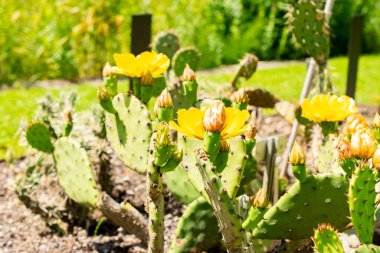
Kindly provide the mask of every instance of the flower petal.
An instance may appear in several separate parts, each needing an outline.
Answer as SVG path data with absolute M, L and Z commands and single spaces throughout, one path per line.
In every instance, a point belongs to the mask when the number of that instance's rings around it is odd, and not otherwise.
M 235 108 L 226 108 L 226 120 L 227 124 L 226 125 L 222 131 L 222 135 L 229 135 L 240 130 L 246 121 L 250 116 L 249 112 L 246 110 L 241 111 Z
M 204 130 L 205 132 L 203 125 L 203 116 L 204 112 L 196 108 L 191 108 L 187 110 L 183 109 L 178 110 L 177 114 L 178 116 L 178 123 L 181 128 L 185 128 L 186 130 L 190 132 L 196 137 L 200 139 L 204 139 Z

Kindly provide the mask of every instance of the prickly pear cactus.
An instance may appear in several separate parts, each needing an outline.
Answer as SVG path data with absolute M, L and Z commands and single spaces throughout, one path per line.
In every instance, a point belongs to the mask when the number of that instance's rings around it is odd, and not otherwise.
M 315 249 L 318 253 L 344 253 L 344 250 L 341 242 L 337 233 L 330 225 L 323 224 L 318 226 L 318 227 L 315 231 L 313 239 L 314 243 Z
M 171 192 L 182 202 L 186 204 L 190 204 L 191 203 L 195 200 L 200 197 L 200 193 L 197 191 L 189 180 L 183 167 L 180 165 L 174 170 L 165 174 L 166 179 L 166 183 Z
M 54 149 L 51 140 L 51 136 L 50 131 L 47 125 L 39 121 L 35 121 L 30 123 L 26 130 L 26 138 L 29 144 L 34 148 L 40 151 L 48 153 L 52 153 Z
M 227 164 L 223 166 L 217 166 L 218 175 L 221 177 L 221 182 L 226 189 L 228 194 L 231 198 L 235 197 L 238 190 L 238 186 L 244 172 L 244 164 L 247 157 L 245 153 L 245 144 L 243 139 L 240 136 L 226 140 L 230 145 L 230 150 L 228 157 Z M 186 172 L 190 181 L 197 190 L 199 192 L 208 200 L 208 197 L 204 190 L 204 187 L 202 179 L 196 164 L 196 158 L 195 151 L 203 146 L 203 142 L 204 141 L 192 138 L 187 138 L 179 133 L 178 138 L 178 146 L 183 149 L 183 158 L 182 165 Z
M 329 57 L 330 49 L 330 34 L 328 25 L 325 14 L 322 10 L 317 9 L 316 3 L 311 0 L 299 0 L 293 7 L 288 15 L 288 20 L 293 34 L 297 41 L 304 49 L 306 53 L 313 57 L 319 64 L 325 63 Z
M 166 55 L 171 59 L 177 50 L 179 49 L 180 45 L 178 36 L 175 33 L 168 31 L 164 32 L 161 32 L 156 35 L 153 42 L 153 50 L 159 53 L 162 53 Z
M 262 89 L 254 88 L 245 88 L 246 93 L 249 98 L 248 104 L 256 107 L 269 108 L 274 108 L 275 104 L 280 101 L 278 98 L 268 91 Z
M 106 113 L 106 126 L 107 138 L 110 142 L 112 147 L 118 155 L 121 160 L 130 168 L 140 173 L 145 173 L 147 165 L 150 139 L 152 132 L 149 112 L 146 106 L 134 96 L 129 94 L 119 94 L 113 98 L 113 105 L 118 114 L 114 114 Z
M 319 172 L 324 173 L 333 171 L 335 169 L 340 168 L 337 149 L 336 147 L 337 145 L 337 136 L 333 134 L 329 134 L 328 137 L 323 140 L 322 144 L 319 149 L 318 156 L 318 163 L 317 167 Z
M 374 225 L 375 197 L 376 199 L 375 185 L 376 183 L 374 174 L 369 166 L 358 166 L 352 176 L 349 189 L 348 198 L 351 219 L 355 229 L 356 234 L 358 235 L 359 239 L 362 243 L 371 243 L 372 241 Z
M 355 253 L 380 253 L 380 246 L 379 246 L 372 244 L 362 244 L 364 245 L 360 245 L 355 251 Z
M 197 252 L 201 252 L 206 251 L 221 241 L 221 235 L 219 232 L 218 224 L 210 204 L 202 197 L 200 197 L 192 202 L 188 207 L 180 219 L 177 227 L 175 237 L 172 242 L 168 253 Z
M 65 192 L 71 199 L 80 204 L 89 207 L 95 207 L 98 201 L 99 195 L 92 169 L 90 166 L 89 160 L 86 152 L 79 144 L 66 137 L 62 137 L 55 142 L 54 149 L 54 157 L 56 165 L 58 179 Z
M 194 47 L 186 47 L 178 50 L 173 57 L 172 65 L 174 72 L 176 76 L 181 76 L 186 66 L 187 63 L 193 71 L 197 71 L 200 60 L 200 54 L 198 50 Z
M 252 232 L 253 238 L 272 239 L 290 239 L 295 240 L 310 237 L 313 233 L 314 228 L 323 223 L 328 223 L 338 229 L 344 229 L 350 222 L 348 218 L 349 214 L 347 199 L 346 195 L 348 191 L 348 181 L 345 175 L 328 173 L 329 174 L 309 175 L 303 184 L 299 180 L 281 197 L 277 203 L 266 212 L 263 219 Z

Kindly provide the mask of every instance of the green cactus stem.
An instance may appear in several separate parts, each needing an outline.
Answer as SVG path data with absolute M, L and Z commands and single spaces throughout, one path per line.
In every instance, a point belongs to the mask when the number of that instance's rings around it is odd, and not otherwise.
M 221 136 L 219 132 L 212 132 L 206 131 L 204 135 L 204 144 L 205 150 L 209 156 L 211 161 L 214 161 L 219 152 L 220 146 Z
M 370 166 L 364 164 L 360 164 L 355 170 L 350 181 L 350 185 L 348 195 L 348 199 L 350 214 L 351 219 L 355 229 L 357 235 L 362 243 L 370 243 L 372 242 L 375 219 L 374 217 L 376 193 L 375 188 L 376 181 L 375 176 Z
M 224 241 L 228 252 L 241 252 L 241 248 L 243 237 L 241 231 L 241 225 L 239 217 L 233 205 L 233 200 L 228 196 L 227 189 L 223 187 L 220 179 L 215 172 L 215 168 L 212 164 L 207 153 L 203 150 L 197 150 L 197 166 L 202 177 L 204 184 L 205 190 L 212 206 Z
M 104 80 L 104 85 L 108 93 L 111 98 L 111 99 L 118 94 L 118 81 L 116 76 L 114 75 L 103 78 L 105 79 Z

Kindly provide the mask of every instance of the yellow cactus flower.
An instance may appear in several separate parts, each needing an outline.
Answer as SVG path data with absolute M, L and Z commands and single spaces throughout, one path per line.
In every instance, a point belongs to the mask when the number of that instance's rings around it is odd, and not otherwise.
M 113 57 L 115 61 L 116 65 L 115 72 L 119 74 L 128 76 L 133 77 L 141 78 L 144 73 L 150 72 L 153 78 L 161 77 L 164 72 L 168 69 L 170 62 L 169 58 L 165 55 L 160 53 L 158 54 L 155 52 L 147 52 L 147 51 L 135 56 L 130 53 L 118 54 L 114 54 Z
M 360 114 L 356 114 L 352 115 L 347 118 L 345 126 L 343 132 L 347 134 L 351 135 L 360 130 L 363 129 L 369 128 L 369 126 L 367 122 L 364 117 Z
M 376 143 L 373 130 L 369 129 L 363 129 L 353 134 L 351 138 L 351 151 L 353 156 L 364 159 L 367 159 L 371 158 L 374 153 L 376 149 Z
M 250 124 L 244 124 L 251 114 L 246 110 L 240 111 L 239 109 L 230 107 L 225 108 L 220 105 L 219 101 L 215 101 L 214 104 L 201 110 L 197 108 L 183 109 L 178 110 L 178 124 L 172 120 L 170 124 L 173 129 L 189 137 L 203 139 L 205 132 L 208 126 L 210 130 L 220 131 L 222 139 L 226 139 L 240 135 L 243 135 L 246 131 L 250 130 Z M 205 119 L 209 119 L 211 122 L 205 122 Z M 223 117 L 223 110 L 225 115 Z M 220 120 L 222 121 L 220 125 Z
M 326 122 L 333 122 L 345 120 L 349 116 L 357 112 L 357 108 L 353 99 L 349 97 L 345 96 L 338 96 L 330 94 L 321 94 L 309 99 L 305 99 L 301 105 L 302 109 L 302 117 L 306 118 L 317 123 Z

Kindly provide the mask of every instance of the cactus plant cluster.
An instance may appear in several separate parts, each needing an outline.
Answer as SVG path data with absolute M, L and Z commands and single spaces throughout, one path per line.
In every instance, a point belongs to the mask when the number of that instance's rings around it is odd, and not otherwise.
M 26 135 L 30 145 L 53 156 L 59 183 L 69 198 L 88 208 L 98 208 L 108 219 L 147 242 L 148 252 L 164 252 L 165 236 L 164 215 L 165 205 L 165 185 L 182 201 L 188 205 L 178 224 L 174 240 L 170 244 L 169 252 L 203 252 L 217 245 L 231 252 L 254 252 L 259 240 L 286 240 L 297 244 L 301 240 L 309 240 L 312 235 L 315 250 L 319 252 L 344 252 L 338 233 L 352 226 L 362 245 L 356 252 L 377 251 L 376 246 L 371 245 L 375 221 L 376 195 L 375 186 L 379 179 L 380 161 L 379 143 L 380 139 L 380 118 L 376 115 L 372 129 L 360 120 L 347 119 L 350 131 L 339 134 L 338 123 L 358 111 L 353 99 L 343 96 L 337 96 L 323 89 L 313 98 L 305 99 L 297 113 L 312 125 L 320 125 L 325 142 L 332 138 L 335 142 L 329 142 L 328 156 L 322 151 L 318 170 L 312 171 L 306 165 L 307 158 L 301 145 L 295 144 L 289 158 L 292 169 L 284 182 L 290 182 L 288 189 L 274 197 L 279 188 L 275 156 L 266 142 L 266 153 L 262 156 L 268 161 L 264 174 L 259 169 L 256 152 L 256 130 L 253 124 L 252 106 L 273 108 L 278 101 L 274 95 L 259 89 L 239 89 L 234 85 L 234 92 L 227 97 L 215 99 L 199 99 L 199 86 L 194 70 L 199 61 L 199 54 L 193 49 L 179 48 L 178 39 L 174 34 L 164 33 L 158 35 L 153 45 L 157 52 L 144 52 L 137 56 L 130 54 L 114 54 L 115 66 L 106 65 L 103 72 L 105 82 L 98 87 L 99 106 L 104 109 L 106 136 L 113 150 L 126 167 L 139 173 L 146 177 L 146 201 L 145 210 L 149 220 L 129 203 L 119 204 L 108 195 L 100 190 L 86 150 L 71 136 L 70 125 L 59 135 L 54 136 L 47 123 L 36 121 L 27 128 Z M 301 0 L 295 6 L 293 12 L 294 33 L 312 56 L 322 65 L 328 58 L 326 20 L 311 0 Z M 238 72 L 239 77 L 249 78 L 256 70 L 257 58 L 248 55 Z M 127 76 L 133 85 L 133 90 L 127 93 L 119 92 L 118 81 L 120 76 Z M 178 85 L 169 87 L 170 75 L 166 74 L 170 64 L 170 57 L 175 75 L 180 76 Z M 302 18 L 309 25 L 306 31 L 298 29 Z M 154 94 L 160 94 L 155 102 L 154 110 L 150 109 L 150 102 Z M 317 45 L 304 40 L 311 33 Z M 256 181 L 258 187 L 251 187 Z

